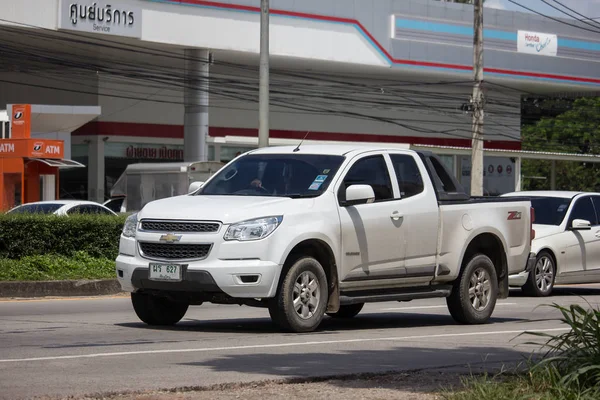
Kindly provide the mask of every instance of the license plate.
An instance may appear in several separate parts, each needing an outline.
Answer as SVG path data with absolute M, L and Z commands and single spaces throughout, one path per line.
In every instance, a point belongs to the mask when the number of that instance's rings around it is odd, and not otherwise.
M 149 266 L 149 280 L 172 281 L 181 281 L 181 266 L 174 264 L 163 264 L 151 263 Z

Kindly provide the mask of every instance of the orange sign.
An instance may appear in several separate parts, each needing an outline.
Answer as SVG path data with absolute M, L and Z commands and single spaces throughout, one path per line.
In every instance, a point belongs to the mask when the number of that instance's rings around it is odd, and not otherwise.
M 27 104 L 18 104 L 12 106 L 11 125 L 11 139 L 26 139 L 30 138 L 31 122 L 31 105 Z
M 62 159 L 64 156 L 64 142 L 60 140 L 36 139 L 8 139 L 6 140 L 0 140 L 0 157 L 5 158 L 15 158 L 19 157 L 28 158 L 43 158 Z

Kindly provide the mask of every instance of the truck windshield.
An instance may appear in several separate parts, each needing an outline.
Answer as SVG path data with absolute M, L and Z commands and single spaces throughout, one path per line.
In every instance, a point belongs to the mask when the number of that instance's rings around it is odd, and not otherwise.
M 530 199 L 535 212 L 535 224 L 550 225 L 555 225 L 557 226 L 561 224 L 570 205 L 571 199 L 567 198 L 549 197 L 532 197 Z
M 344 160 L 343 156 L 294 154 L 251 154 L 242 157 L 217 173 L 196 195 L 223 195 L 256 196 L 290 197 L 295 198 L 314 197 L 318 196 L 326 190 L 335 174 Z

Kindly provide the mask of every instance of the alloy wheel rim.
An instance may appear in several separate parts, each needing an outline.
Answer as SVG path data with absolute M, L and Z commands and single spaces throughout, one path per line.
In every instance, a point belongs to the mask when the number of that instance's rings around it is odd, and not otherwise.
M 535 277 L 536 285 L 540 291 L 545 292 L 551 289 L 554 275 L 554 272 L 552 266 L 552 262 L 548 256 L 543 256 L 536 262 L 535 273 Z
M 321 295 L 319 282 L 315 274 L 309 271 L 303 271 L 297 278 L 294 284 L 293 295 L 293 306 L 298 316 L 302 319 L 310 319 L 315 313 L 320 303 L 320 299 Z
M 473 308 L 477 311 L 483 311 L 490 304 L 490 294 L 492 289 L 490 276 L 486 270 L 482 268 L 478 268 L 471 276 L 469 283 L 469 300 Z

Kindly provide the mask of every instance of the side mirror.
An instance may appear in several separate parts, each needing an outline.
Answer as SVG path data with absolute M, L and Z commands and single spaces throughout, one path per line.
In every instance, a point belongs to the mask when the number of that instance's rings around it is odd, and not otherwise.
M 370 185 L 350 185 L 346 190 L 346 198 L 345 205 L 350 206 L 360 204 L 372 203 L 375 199 L 375 195 L 373 189 Z
M 572 221 L 571 228 L 574 230 L 589 230 L 591 229 L 591 225 L 590 221 L 585 220 L 581 219 L 575 219 Z
M 196 191 L 200 188 L 201 188 L 204 183 L 205 182 L 195 181 L 197 182 L 193 182 L 189 185 L 188 194 L 190 194 Z

